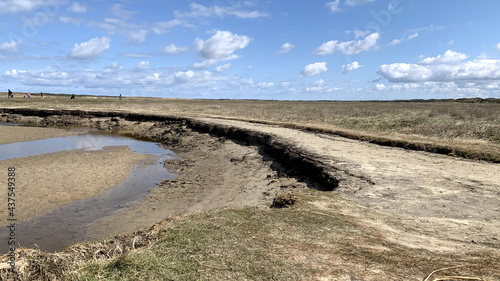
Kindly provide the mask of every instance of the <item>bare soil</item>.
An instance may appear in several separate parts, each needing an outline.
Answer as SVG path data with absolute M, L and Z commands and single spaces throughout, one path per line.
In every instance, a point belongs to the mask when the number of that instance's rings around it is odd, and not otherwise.
M 38 124 L 94 127 L 106 130 L 118 130 L 127 134 L 150 138 L 161 142 L 176 153 L 180 159 L 166 162 L 165 166 L 180 174 L 177 179 L 160 182 L 139 204 L 130 204 L 112 216 L 94 223 L 93 228 L 98 237 L 104 238 L 149 226 L 169 216 L 181 215 L 228 207 L 252 206 L 258 208 L 268 208 L 275 196 L 291 190 L 299 190 L 309 187 L 330 191 L 356 203 L 338 204 L 327 199 L 314 202 L 312 206 L 319 211 L 335 209 L 340 213 L 357 216 L 371 229 L 376 229 L 384 239 L 403 246 L 432 252 L 465 256 L 469 253 L 483 253 L 489 256 L 500 257 L 500 166 L 496 164 L 398 148 L 386 147 L 330 135 L 268 125 L 208 117 L 173 117 L 132 113 L 102 113 L 61 111 L 45 117 L 15 117 L 17 121 L 29 121 Z M 133 156 L 124 156 L 126 151 L 119 152 L 126 159 Z M 36 115 L 37 111 L 23 112 Z M 129 159 L 130 164 L 138 159 Z

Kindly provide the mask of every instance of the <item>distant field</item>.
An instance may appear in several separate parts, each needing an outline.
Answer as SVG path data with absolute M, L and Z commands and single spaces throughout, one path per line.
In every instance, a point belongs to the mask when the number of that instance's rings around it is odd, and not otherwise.
M 68 95 L 50 95 L 45 99 L 36 96 L 29 100 L 21 98 L 21 94 L 17 94 L 15 99 L 7 99 L 5 95 L 0 95 L 0 106 L 5 107 L 13 106 L 17 107 L 120 110 L 168 114 L 197 115 L 208 115 L 271 123 L 284 123 L 282 125 L 336 133 L 344 136 L 367 140 L 389 145 L 391 140 L 398 141 L 395 145 L 404 147 L 409 143 L 423 147 L 436 146 L 448 148 L 456 154 L 470 158 L 483 159 L 500 162 L 500 100 L 496 99 L 481 100 L 481 99 L 434 101 L 354 102 L 322 101 L 274 101 L 232 100 L 192 100 L 184 99 L 134 98 L 101 97 L 79 96 L 74 100 L 70 100 Z

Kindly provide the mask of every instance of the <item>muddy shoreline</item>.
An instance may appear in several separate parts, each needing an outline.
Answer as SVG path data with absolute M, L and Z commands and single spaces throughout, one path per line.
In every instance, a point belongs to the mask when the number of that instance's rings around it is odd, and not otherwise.
M 293 157 L 299 159 L 300 155 L 289 152 L 292 157 L 288 156 L 277 161 L 273 156 L 281 155 L 286 148 L 279 145 L 264 149 L 262 143 L 271 141 L 268 137 L 260 135 L 247 135 L 243 132 L 233 131 L 217 131 L 212 128 L 188 120 L 136 114 L 101 113 L 77 111 L 22 111 L 0 110 L 0 122 L 12 122 L 47 128 L 78 128 L 97 129 L 114 134 L 119 134 L 159 142 L 177 155 L 179 159 L 165 161 L 164 165 L 169 171 L 180 174 L 178 178 L 162 181 L 144 198 L 138 202 L 129 203 L 112 215 L 99 220 L 88 226 L 93 239 L 108 239 L 120 234 L 127 233 L 147 228 L 168 217 L 183 215 L 191 213 L 223 208 L 259 207 L 268 208 L 275 196 L 288 191 L 307 187 L 303 177 L 295 178 L 286 175 L 297 172 L 298 163 Z M 69 203 L 53 197 L 49 200 L 52 207 L 39 209 L 35 212 L 28 211 L 21 219 L 26 220 L 50 211 L 54 208 Z M 121 157 L 133 163 L 139 160 L 127 154 Z M 69 187 L 58 192 L 59 197 L 67 197 Z M 326 180 L 331 187 L 337 186 L 335 180 Z M 281 161 L 289 161 L 288 169 L 281 165 Z M 73 157 L 74 166 L 80 165 L 77 158 Z M 305 168 L 301 174 L 309 172 L 311 168 Z M 94 193 L 90 193 L 82 198 L 92 197 Z M 46 205 L 43 200 L 38 205 Z
M 314 188 L 324 191 L 332 191 L 365 207 L 389 215 L 418 232 L 419 236 L 412 236 L 403 231 L 394 232 L 383 225 L 376 225 L 384 232 L 409 246 L 444 251 L 460 247 L 460 252 L 475 249 L 500 248 L 498 233 L 499 170 L 496 164 L 454 158 L 435 154 L 384 147 L 328 135 L 317 134 L 276 126 L 222 119 L 109 111 L 14 109 L 0 109 L 1 122 L 24 122 L 46 126 L 79 127 L 95 128 L 150 139 L 161 143 L 180 156 L 181 160 L 165 163 L 168 168 L 181 174 L 177 180 L 161 182 L 144 200 L 145 204 L 136 204 L 95 226 L 94 231 L 102 234 L 102 238 L 129 231 L 115 221 L 127 220 L 138 229 L 147 227 L 167 217 L 226 207 L 269 207 L 273 197 L 280 193 L 302 188 Z M 430 243 L 423 237 L 430 233 L 437 239 Z
M 277 161 L 281 163 L 288 174 L 316 183 L 313 185 L 321 190 L 332 191 L 339 187 L 339 180 L 348 181 L 350 185 L 354 182 L 362 185 L 371 184 L 364 179 L 357 179 L 326 166 L 312 156 L 300 151 L 293 150 L 272 136 L 245 129 L 228 126 L 217 126 L 184 116 L 175 116 L 109 111 L 59 110 L 33 109 L 0 109 L 0 122 L 25 123 L 38 126 L 66 128 L 95 128 L 120 134 L 161 142 L 168 146 L 172 146 L 182 150 L 184 146 L 180 143 L 182 138 L 188 130 L 202 134 L 207 133 L 212 136 L 240 141 L 243 145 L 258 146 L 261 152 L 273 157 Z

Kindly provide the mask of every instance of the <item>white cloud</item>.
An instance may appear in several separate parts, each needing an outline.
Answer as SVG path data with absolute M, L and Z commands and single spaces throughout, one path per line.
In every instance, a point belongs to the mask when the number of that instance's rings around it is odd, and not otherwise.
M 87 11 L 87 7 L 84 5 L 78 2 L 73 2 L 69 8 L 67 9 L 70 11 L 76 13 L 86 13 Z
M 181 25 L 186 25 L 184 22 L 178 19 L 174 19 L 169 21 L 163 22 L 157 22 L 152 28 L 153 32 L 157 34 L 163 34 L 167 33 L 169 29 L 171 29 L 176 26 Z
M 59 20 L 64 23 L 68 23 L 72 24 L 79 25 L 85 21 L 83 18 L 78 18 L 62 16 L 58 18 L 60 19 Z
M 218 31 L 213 36 L 205 41 L 199 38 L 195 40 L 196 47 L 200 54 L 205 60 L 204 62 L 196 64 L 199 68 L 208 66 L 224 60 L 230 60 L 235 59 L 240 57 L 232 53 L 247 47 L 252 40 L 253 39 L 247 36 L 234 34 L 228 31 Z
M 80 44 L 76 44 L 71 50 L 69 54 L 69 57 L 77 59 L 82 59 L 84 60 L 93 58 L 101 54 L 104 50 L 109 49 L 111 45 L 110 46 L 111 39 L 107 37 L 103 37 L 99 38 L 97 37 L 85 42 Z
M 254 18 L 267 17 L 269 14 L 262 12 L 256 10 L 252 11 L 245 10 L 238 6 L 226 7 L 216 5 L 211 7 L 206 6 L 196 3 L 192 3 L 189 5 L 191 10 L 189 12 L 185 12 L 175 11 L 174 13 L 177 18 L 189 17 L 193 18 L 206 17 L 215 17 L 234 16 L 239 18 L 250 19 Z
M 11 41 L 9 42 L 5 42 L 1 44 L 0 45 L 0 52 L 18 53 L 18 47 L 21 43 L 21 41 Z
M 274 86 L 274 83 L 272 82 L 261 82 L 263 83 L 258 83 L 258 86 L 261 88 L 270 88 Z
M 387 88 L 384 84 L 380 83 L 377 83 L 375 86 L 376 89 L 379 90 L 386 90 Z
M 163 52 L 171 54 L 176 54 L 188 51 L 188 47 L 187 46 L 181 47 L 176 46 L 173 42 L 172 44 L 171 44 L 167 46 L 163 49 Z
M 374 33 L 369 35 L 364 39 L 356 41 L 350 41 L 340 42 L 336 40 L 334 41 L 329 41 L 323 44 L 316 49 L 313 53 L 317 55 L 328 55 L 337 52 L 348 55 L 353 55 L 358 54 L 362 52 L 369 51 L 375 47 L 378 40 L 380 36 L 379 33 Z
M 500 43 L 499 42 L 496 46 L 498 51 L 499 50 L 500 52 Z
M 463 62 L 467 55 L 451 51 L 447 51 L 444 55 L 440 55 L 436 57 L 423 59 L 420 64 L 400 63 L 386 64 L 382 65 L 378 68 L 377 73 L 391 82 L 461 82 L 465 81 L 472 82 L 478 81 L 485 82 L 490 82 L 496 80 L 500 80 L 500 60 L 480 58 L 470 61 Z
M 110 65 L 106 66 L 104 72 L 107 73 L 116 72 L 123 69 L 123 66 L 119 63 L 115 62 Z
M 310 76 L 319 74 L 327 71 L 326 62 L 318 62 L 308 65 L 302 70 L 301 75 L 306 76 Z
M 469 57 L 465 54 L 457 52 L 451 50 L 447 50 L 443 55 L 439 55 L 436 57 L 430 57 L 424 58 L 418 63 L 422 65 L 439 64 L 457 64 L 464 60 L 468 58 Z
M 288 53 L 290 51 L 294 48 L 295 48 L 295 45 L 292 44 L 288 42 L 286 43 L 284 43 L 277 52 L 277 54 L 281 54 Z
M 419 36 L 419 34 L 420 33 L 416 32 L 412 34 L 407 37 L 407 40 L 411 40 Z
M 176 81 L 178 81 L 182 83 L 186 83 L 193 78 L 195 73 L 193 71 L 189 70 L 190 71 L 181 72 L 183 71 L 176 72 L 174 76 Z
M 321 80 L 317 80 L 315 83 L 314 81 L 314 85 L 319 86 L 323 85 L 325 82 L 323 79 L 319 79 Z
M 395 39 L 389 43 L 389 46 L 394 46 L 398 45 L 403 41 L 400 39 Z
M 143 70 L 149 68 L 150 62 L 148 61 L 141 61 L 136 67 L 137 70 Z
M 338 90 L 341 90 L 341 88 L 333 87 L 335 88 L 330 88 L 323 79 L 320 79 L 311 84 L 306 87 L 306 91 L 308 92 L 323 93 L 331 93 Z
M 416 32 L 412 34 L 411 34 L 400 39 L 395 39 L 389 43 L 389 46 L 393 46 L 398 45 L 403 42 L 411 40 L 419 36 L 419 34 L 420 33 Z
M 147 32 L 148 34 L 147 30 L 142 29 L 140 30 L 134 31 L 130 31 L 127 33 L 127 37 L 131 42 L 139 44 L 140 43 L 144 43 L 146 40 Z
M 340 6 L 339 8 L 340 2 L 340 0 L 335 0 L 334 2 L 330 2 L 326 3 L 326 6 L 330 9 L 331 13 L 333 13 L 341 11 Z
M 354 61 L 353 63 L 345 65 L 342 65 L 343 71 L 344 69 L 343 73 L 347 74 L 348 73 L 359 68 L 364 67 L 364 65 L 360 65 L 357 61 Z
M 44 6 L 48 6 L 59 7 L 61 4 L 56 0 L 0 0 L 0 14 L 12 13 L 27 12 L 32 11 L 39 7 Z
M 10 71 L 6 71 L 3 75 L 4 78 L 12 79 L 13 80 L 22 81 L 24 85 L 63 85 L 67 86 L 73 84 L 74 80 L 67 72 L 61 71 L 55 71 L 50 68 L 44 68 L 46 69 L 32 71 L 18 70 L 14 69 Z
M 215 68 L 216 73 L 217 72 L 221 72 L 227 70 L 231 68 L 231 63 L 227 63 L 227 64 L 222 65 Z
M 377 1 L 375 0 L 346 0 L 345 3 L 346 6 L 354 6 L 361 5 L 372 2 Z
M 130 11 L 123 9 L 122 4 L 116 3 L 114 4 L 113 4 L 111 9 L 114 16 L 120 18 L 125 19 L 129 19 L 135 13 L 134 11 Z

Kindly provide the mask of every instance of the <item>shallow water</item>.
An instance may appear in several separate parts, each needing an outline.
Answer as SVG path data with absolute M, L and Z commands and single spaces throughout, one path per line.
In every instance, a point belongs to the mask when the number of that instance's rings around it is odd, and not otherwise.
M 110 215 L 130 202 L 138 201 L 146 195 L 160 180 L 175 178 L 176 176 L 163 167 L 163 162 L 174 157 L 172 152 L 163 148 L 156 143 L 138 140 L 121 136 L 91 133 L 67 137 L 16 143 L 12 144 L 0 145 L 0 160 L 37 155 L 75 149 L 99 150 L 107 146 L 128 146 L 135 152 L 139 154 L 152 154 L 156 159 L 155 164 L 148 165 L 140 164 L 135 167 L 125 181 L 111 188 L 110 191 L 100 196 L 76 201 L 68 205 L 60 207 L 45 215 L 23 222 L 16 222 L 16 240 L 20 246 L 32 248 L 36 247 L 46 251 L 58 251 L 73 243 L 93 239 L 93 234 L 87 229 L 90 224 Z M 8 251 L 7 239 L 9 234 L 7 227 L 1 227 L 0 232 L 0 251 L 4 253 Z
M 16 158 L 39 155 L 49 153 L 53 153 L 68 150 L 82 149 L 95 151 L 96 150 L 101 150 L 107 146 L 129 146 L 131 150 L 138 154 L 149 154 L 158 155 L 167 154 L 170 152 L 162 148 L 157 143 L 151 142 L 141 141 L 131 138 L 121 136 L 93 133 L 84 134 L 65 137 L 52 138 L 48 139 L 0 145 L 0 161 Z

